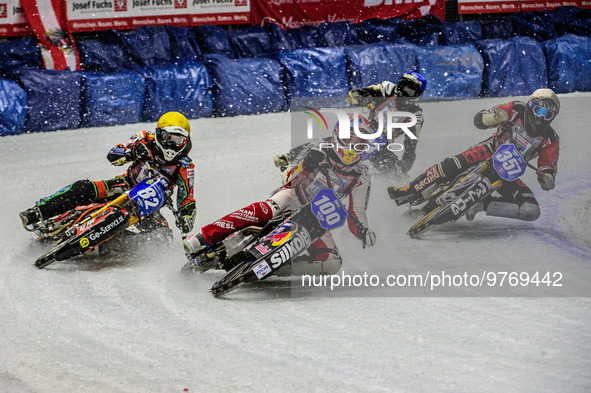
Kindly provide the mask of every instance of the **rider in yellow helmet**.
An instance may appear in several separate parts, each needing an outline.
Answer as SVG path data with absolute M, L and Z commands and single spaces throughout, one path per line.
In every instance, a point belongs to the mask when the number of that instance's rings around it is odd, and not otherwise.
M 191 127 L 186 117 L 178 112 L 167 112 L 160 117 L 154 132 L 143 131 L 132 136 L 126 143 L 118 144 L 109 151 L 107 158 L 112 165 L 119 166 L 130 163 L 126 173 L 109 180 L 94 181 L 80 180 L 37 202 L 35 206 L 19 214 L 26 230 L 34 230 L 40 222 L 77 207 L 100 201 L 113 199 L 143 180 L 141 171 L 143 162 L 148 162 L 159 170 L 173 185 L 178 187 L 177 196 L 177 225 L 183 233 L 188 233 L 194 224 L 195 202 L 193 195 L 194 181 L 194 165 L 187 155 L 191 149 Z

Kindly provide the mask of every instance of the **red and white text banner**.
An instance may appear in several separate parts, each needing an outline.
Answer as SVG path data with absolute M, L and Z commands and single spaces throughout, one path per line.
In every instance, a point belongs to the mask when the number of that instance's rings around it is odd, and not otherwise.
M 409 18 L 420 18 L 428 14 L 432 14 L 443 20 L 445 16 L 445 0 L 440 0 L 252 0 L 252 24 L 275 23 L 285 28 L 296 28 L 306 25 L 319 25 L 326 22 L 348 21 L 352 23 L 357 23 L 366 19 L 375 18 L 385 19 L 394 17 Z
M 23 36 L 31 34 L 32 31 L 25 15 L 24 9 L 21 5 L 20 0 L 0 0 L 0 37 Z
M 69 30 L 73 32 L 82 32 L 113 29 L 122 30 L 127 30 L 146 25 L 154 26 L 161 25 L 184 26 L 192 26 L 204 24 L 250 24 L 250 5 L 249 0 L 65 0 Z
M 572 6 L 584 9 L 591 9 L 591 0 L 552 1 L 522 0 L 513 1 L 497 0 L 458 0 L 458 14 L 510 13 L 522 11 L 538 11 L 546 9 L 551 10 L 564 6 Z

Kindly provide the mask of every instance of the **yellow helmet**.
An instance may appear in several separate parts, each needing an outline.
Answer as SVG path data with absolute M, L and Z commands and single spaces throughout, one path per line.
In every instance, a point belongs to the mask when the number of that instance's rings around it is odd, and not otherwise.
M 180 156 L 187 154 L 191 148 L 190 137 L 190 126 L 189 122 L 185 116 L 178 112 L 168 112 L 160 117 L 156 126 L 155 141 L 159 151 L 157 151 L 165 162 L 171 162 Z
M 160 128 L 171 127 L 177 126 L 182 128 L 187 131 L 189 137 L 191 132 L 191 131 L 189 122 L 185 116 L 178 112 L 171 111 L 173 112 L 168 112 L 161 116 L 157 124 L 156 128 Z

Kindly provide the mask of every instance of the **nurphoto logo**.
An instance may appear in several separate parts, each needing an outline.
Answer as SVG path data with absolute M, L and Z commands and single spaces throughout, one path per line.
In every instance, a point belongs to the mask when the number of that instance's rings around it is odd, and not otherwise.
M 411 139 L 418 139 L 416 135 L 409 129 L 417 123 L 417 118 L 415 114 L 409 112 L 395 111 L 385 109 L 370 116 L 369 121 L 360 115 L 358 109 L 350 110 L 331 108 L 322 108 L 318 110 L 307 106 L 308 111 L 304 112 L 312 117 L 308 119 L 307 126 L 307 139 L 314 139 L 314 125 L 313 118 L 317 122 L 322 130 L 324 128 L 329 129 L 324 113 L 332 113 L 337 115 L 338 135 L 340 140 L 350 144 L 347 146 L 340 146 L 359 152 L 366 152 L 373 149 L 379 150 L 383 148 L 393 151 L 400 151 L 404 148 L 402 144 L 392 141 L 401 132 Z M 368 122 L 373 131 L 369 133 L 362 132 L 359 127 L 360 120 L 360 116 Z M 339 148 L 328 142 L 319 144 L 321 149 Z

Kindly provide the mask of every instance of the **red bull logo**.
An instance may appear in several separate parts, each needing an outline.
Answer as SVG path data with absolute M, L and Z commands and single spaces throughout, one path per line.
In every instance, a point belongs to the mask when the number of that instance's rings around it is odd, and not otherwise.
M 294 231 L 290 231 L 288 232 L 284 232 L 275 234 L 270 237 L 269 240 L 272 241 L 272 246 L 278 246 L 286 242 L 292 236 L 293 232 Z

